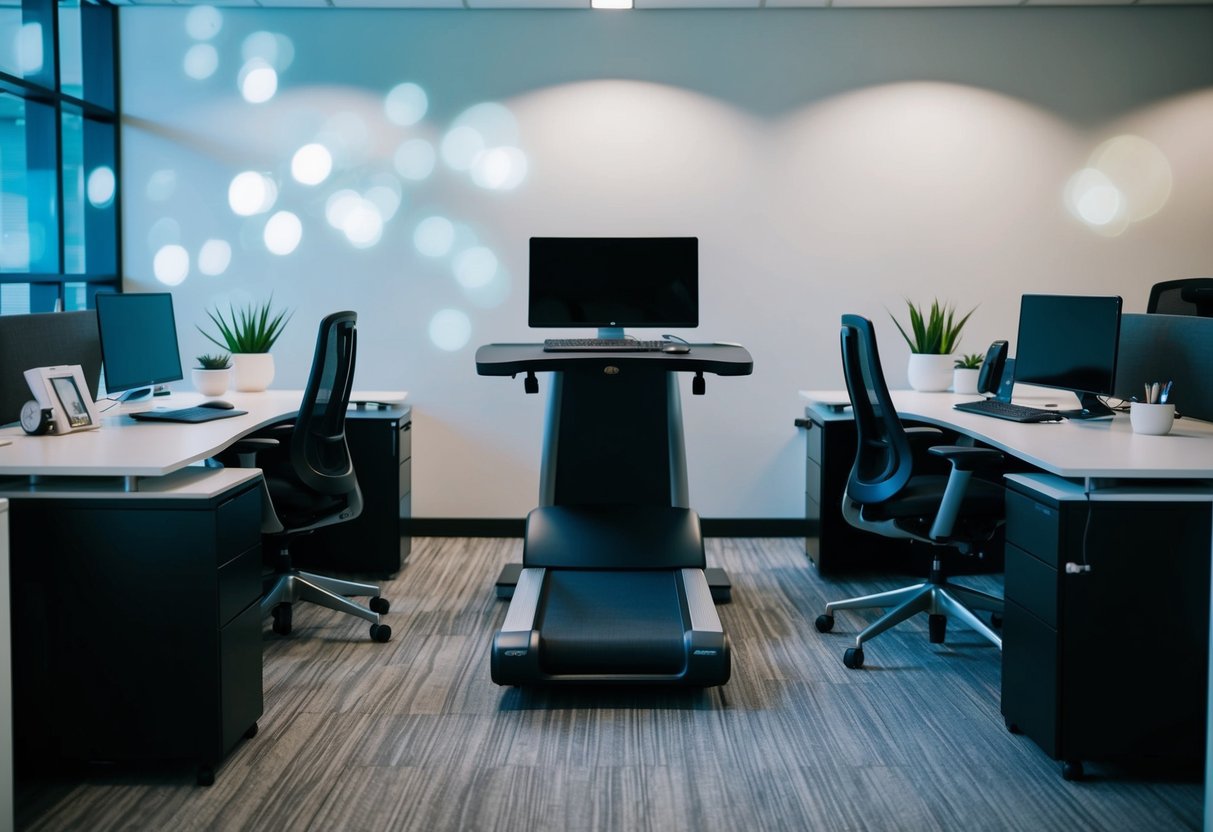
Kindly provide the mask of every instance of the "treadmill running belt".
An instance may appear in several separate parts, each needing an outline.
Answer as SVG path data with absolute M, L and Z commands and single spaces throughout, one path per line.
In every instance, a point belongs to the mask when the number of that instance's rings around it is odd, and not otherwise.
M 675 571 L 604 571 L 552 570 L 548 573 L 541 621 L 537 624 L 540 634 L 540 653 L 543 672 L 557 674 L 639 673 L 654 674 L 677 674 L 683 670 L 686 654 L 682 608 Z

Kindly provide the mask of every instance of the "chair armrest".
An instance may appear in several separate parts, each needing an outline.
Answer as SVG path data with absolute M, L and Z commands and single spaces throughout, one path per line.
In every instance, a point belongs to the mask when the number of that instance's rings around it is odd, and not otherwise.
M 930 454 L 941 457 L 949 461 L 955 470 L 972 471 L 1000 464 L 1004 460 L 1004 456 L 1001 452 L 988 448 L 980 448 L 961 446 L 952 446 L 941 445 L 928 448 Z
M 236 453 L 253 453 L 271 448 L 278 447 L 280 443 L 277 439 L 269 438 L 246 437 L 232 444 L 229 448 L 225 449 Z

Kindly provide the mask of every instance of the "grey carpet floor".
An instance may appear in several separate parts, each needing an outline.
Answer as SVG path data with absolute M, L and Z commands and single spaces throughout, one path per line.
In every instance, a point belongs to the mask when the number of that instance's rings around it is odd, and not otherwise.
M 190 770 L 91 770 L 83 775 L 18 784 L 18 827 L 34 830 L 303 830 L 1134 830 L 1199 829 L 1204 789 L 1194 782 L 1093 768 L 1089 781 L 1071 784 L 1028 738 L 1007 734 L 999 711 L 1000 653 L 968 630 L 949 630 L 948 644 L 928 644 L 925 618 L 907 623 L 869 644 L 865 669 L 849 672 L 839 660 L 848 638 L 871 613 L 840 613 L 834 634 L 818 634 L 812 622 L 827 600 L 902 585 L 906 579 L 867 577 L 829 582 L 813 574 L 798 539 L 708 539 L 708 564 L 726 567 L 734 581 L 733 602 L 718 609 L 733 646 L 733 679 L 724 687 L 703 691 L 625 689 L 530 691 L 498 688 L 490 681 L 488 648 L 507 606 L 494 598 L 493 581 L 501 564 L 521 558 L 517 539 L 416 539 L 409 565 L 383 589 L 392 602 L 393 641 L 385 645 L 369 642 L 363 622 L 309 606 L 299 608 L 290 638 L 265 631 L 265 711 L 258 736 L 238 746 L 218 772 L 213 788 L 195 787 Z M 969 582 L 995 589 L 996 579 L 983 576 Z

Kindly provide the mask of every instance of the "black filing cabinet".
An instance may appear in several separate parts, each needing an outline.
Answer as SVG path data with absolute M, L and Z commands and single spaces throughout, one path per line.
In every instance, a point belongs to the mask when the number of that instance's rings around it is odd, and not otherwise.
M 1199 761 L 1204 754 L 1209 614 L 1211 512 L 1208 498 L 1187 501 L 1133 493 L 1101 495 L 1090 501 L 1078 485 L 1039 475 L 1008 477 L 1006 540 L 1002 710 L 1009 729 L 1026 734 L 1054 759 L 1062 760 L 1065 777 L 1081 776 L 1083 761 L 1109 759 Z
M 15 743 L 18 768 L 61 760 L 144 762 L 174 760 L 197 766 L 200 783 L 210 779 L 215 767 L 241 738 L 254 732 L 262 712 L 260 484 L 254 479 L 215 497 L 182 499 L 139 495 L 11 499 Z
M 806 478 L 805 515 L 810 527 L 817 525 L 817 536 L 806 536 L 806 553 L 821 575 L 835 575 L 853 571 L 881 568 L 907 569 L 910 548 L 907 542 L 885 538 L 854 528 L 842 516 L 842 501 L 856 452 L 857 435 L 851 412 L 814 404 L 805 409 L 805 419 L 797 422 L 806 429 Z
M 346 421 L 346 436 L 364 503 L 361 515 L 351 521 L 325 528 L 294 543 L 294 559 L 300 566 L 321 571 L 351 572 L 387 578 L 400 570 L 411 549 L 411 538 L 403 533 L 404 522 L 411 517 L 411 407 L 399 405 L 385 406 L 366 405 L 350 408 Z

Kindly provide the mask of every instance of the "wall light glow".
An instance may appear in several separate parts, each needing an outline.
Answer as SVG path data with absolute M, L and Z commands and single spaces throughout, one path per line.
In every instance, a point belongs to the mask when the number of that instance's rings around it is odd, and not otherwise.
M 233 212 L 240 216 L 250 216 L 268 211 L 273 207 L 277 197 L 277 188 L 274 182 L 266 175 L 253 171 L 245 171 L 233 178 L 229 186 L 228 195 L 229 204 Z
M 414 245 L 421 254 L 428 257 L 442 257 L 449 253 L 454 243 L 455 231 L 453 224 L 446 217 L 432 216 L 421 221 L 416 228 L 414 234 Z
M 110 167 L 102 165 L 96 168 L 90 173 L 87 179 L 86 191 L 88 202 L 97 208 L 104 208 L 112 203 L 116 192 L 116 179 L 113 171 Z
M 185 248 L 179 245 L 173 244 L 164 246 L 157 251 L 153 260 L 153 273 L 157 280 L 167 286 L 175 286 L 181 284 L 189 274 L 189 255 Z
M 296 215 L 287 211 L 279 211 L 269 218 L 266 224 L 263 237 L 267 249 L 272 253 L 280 256 L 289 254 L 296 249 L 302 239 L 302 223 Z
M 200 248 L 197 262 L 200 273 L 211 276 L 216 276 L 224 273 L 230 264 L 232 251 L 229 243 L 220 239 L 208 239 Z
M 386 95 L 384 104 L 385 114 L 389 121 L 400 126 L 411 126 L 423 118 L 428 108 L 428 98 L 425 92 L 419 85 L 409 82 L 396 85 Z
M 300 183 L 306 185 L 315 185 L 324 181 L 329 175 L 332 169 L 332 157 L 326 146 L 316 143 L 305 145 L 297 150 L 292 159 L 291 166 L 292 175 Z
M 278 82 L 277 71 L 262 59 L 257 58 L 245 63 L 239 74 L 238 83 L 242 97 L 251 104 L 263 103 L 272 99 L 277 90 Z
M 210 43 L 194 44 L 187 50 L 183 62 L 183 69 L 187 76 L 199 80 L 203 80 L 212 76 L 218 68 L 219 58 L 217 50 Z
M 407 180 L 420 181 L 430 176 L 435 166 L 436 156 L 435 150 L 429 142 L 422 139 L 411 139 L 402 143 L 395 152 L 393 160 L 396 171 Z
M 464 312 L 454 309 L 441 309 L 431 319 L 428 330 L 431 341 L 440 349 L 451 352 L 459 350 L 467 344 L 471 336 L 471 323 L 469 318 Z
M 185 17 L 185 28 L 188 36 L 195 40 L 203 41 L 212 39 L 221 30 L 223 21 L 222 14 L 219 10 L 211 6 L 204 5 L 192 7 Z
M 1089 157 L 1087 167 L 1079 171 L 1067 182 L 1064 193 L 1067 207 L 1074 216 L 1101 235 L 1115 236 L 1125 232 L 1131 223 L 1148 218 L 1162 209 L 1170 197 L 1172 186 L 1171 166 L 1164 153 L 1153 143 L 1139 136 L 1125 134 L 1114 137 L 1100 144 Z

